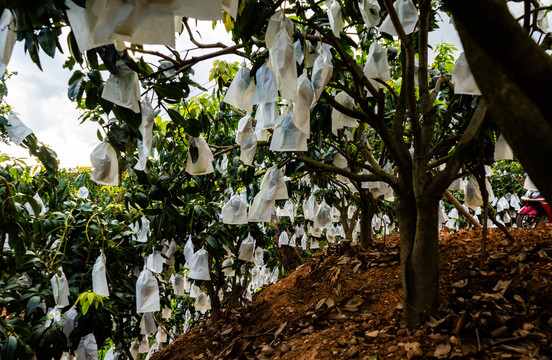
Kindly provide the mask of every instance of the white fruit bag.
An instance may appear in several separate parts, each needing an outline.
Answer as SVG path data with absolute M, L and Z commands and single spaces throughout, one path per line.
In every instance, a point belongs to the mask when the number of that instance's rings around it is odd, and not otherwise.
M 310 137 L 310 111 L 314 98 L 314 89 L 312 84 L 307 75 L 306 70 L 298 79 L 297 83 L 298 83 L 296 100 L 294 104 L 293 121 L 296 127 L 303 133 Z
M 317 102 L 320 97 L 322 92 L 329 81 L 333 73 L 333 66 L 331 61 L 332 57 L 330 50 L 322 44 L 319 51 L 319 54 L 315 60 L 312 71 L 312 76 L 311 80 L 315 93 L 313 104 Z
M 264 265 L 264 251 L 261 247 L 257 247 L 255 251 L 254 258 L 254 262 L 256 266 L 261 267 Z
M 162 318 L 165 319 L 169 319 L 171 317 L 172 311 L 170 307 L 166 306 L 164 306 L 162 314 Z
M 240 160 L 246 165 L 252 165 L 255 157 L 257 146 L 257 134 L 252 130 L 243 133 L 240 145 Z
M 115 348 L 111 347 L 110 347 L 106 353 L 104 357 L 104 360 L 117 360 L 118 358 L 118 354 L 115 353 Z
M 93 292 L 104 297 L 109 297 L 109 291 L 106 272 L 106 262 L 104 254 L 102 250 L 100 254 L 96 260 L 92 270 L 92 274 Z
M 383 46 L 376 42 L 373 42 L 370 46 L 367 60 L 363 70 L 364 73 L 376 90 L 379 90 L 385 86 L 372 79 L 376 78 L 384 81 L 388 81 L 391 79 L 389 65 L 387 55 L 387 50 Z
M 270 49 L 276 40 L 278 34 L 281 29 L 284 29 L 287 33 L 290 38 L 293 34 L 294 30 L 294 26 L 292 21 L 284 15 L 284 11 L 277 11 L 270 19 L 267 28 L 265 36 L 266 49 Z
M 519 197 L 516 195 L 518 194 L 513 194 L 510 200 L 510 205 L 514 211 L 519 211 L 521 207 L 520 208 Z
M 239 0 L 222 0 L 222 6 L 223 10 L 229 14 L 233 19 L 236 19 L 238 11 L 239 5 Z M 197 0 L 195 1 L 198 2 Z
M 323 228 L 328 226 L 332 224 L 331 217 L 331 207 L 323 200 L 321 204 L 319 205 L 318 210 L 314 218 L 314 225 L 312 226 L 319 228 Z
M 247 215 L 247 205 L 242 201 L 241 197 L 236 193 L 222 208 L 222 219 L 223 223 L 228 224 L 248 224 Z
M 78 189 L 77 196 L 77 197 L 83 199 L 87 199 L 89 196 L 89 190 L 85 187 L 87 186 L 82 186 Z
M 238 259 L 248 262 L 254 262 L 255 246 L 255 241 L 251 236 L 249 233 L 248 237 L 241 242 L 239 249 Z
M 483 200 L 481 192 L 477 181 L 475 177 L 471 176 L 468 181 L 465 191 L 465 196 L 464 205 L 472 209 L 483 205 Z M 489 203 L 494 200 L 494 195 L 491 188 L 490 184 L 486 178 L 485 181 L 489 199 Z
M 185 245 L 184 249 L 185 263 L 185 267 L 189 269 L 190 268 L 192 259 L 195 252 L 194 247 L 193 240 L 192 242 L 191 236 L 188 236 L 188 239 Z
M 90 333 L 85 336 L 81 338 L 77 349 L 75 353 L 77 360 L 98 360 L 98 351 L 96 339 L 93 333 Z
M 235 271 L 232 266 L 233 266 L 233 260 L 231 257 L 227 257 L 223 262 L 222 265 L 222 269 L 224 276 L 228 276 L 231 277 L 235 276 Z
M 4 74 L 5 70 L 10 59 L 15 42 L 17 38 L 17 34 L 15 30 L 15 23 L 14 18 L 11 12 L 8 8 L 5 8 L 0 18 L 0 73 Z
M 140 345 L 137 339 L 135 339 L 132 343 L 130 347 L 130 352 L 133 360 L 136 359 L 137 359 L 139 353 L 138 350 Z
M 529 177 L 528 175 L 525 177 L 524 184 L 523 188 L 527 190 L 537 190 L 537 188 L 536 186 Z
M 175 15 L 172 6 L 165 1 L 135 1 L 134 8 L 132 12 L 125 18 L 118 17 L 116 25 L 110 38 L 116 42 L 122 42 L 124 41 L 138 44 L 164 45 L 171 47 L 175 47 L 175 34 L 176 30 L 175 23 Z
M 498 139 L 495 145 L 494 154 L 494 159 L 495 161 L 504 160 L 512 160 L 514 159 L 513 154 L 513 152 L 502 133 Z
M 252 110 L 252 106 L 250 104 L 252 97 L 255 91 L 255 85 L 250 76 L 250 70 L 243 66 L 242 66 L 235 75 L 227 91 L 223 101 L 237 108 L 248 112 Z
M 298 41 L 294 42 L 295 56 L 296 61 L 300 66 L 303 62 L 304 57 L 302 45 L 300 40 L 296 40 Z
M 90 156 L 90 158 L 93 169 L 91 176 L 91 180 L 101 185 L 107 185 L 118 186 L 119 183 L 118 162 L 117 154 L 111 145 L 105 141 L 103 141 L 94 149 Z
M 291 199 L 288 199 L 284 205 L 284 210 L 288 215 L 290 218 L 291 223 L 293 223 L 295 218 L 296 213 L 296 209 L 295 205 Z
M 248 222 L 270 222 L 272 215 L 275 211 L 275 200 L 267 200 L 262 197 L 262 193 L 260 191 L 255 197 L 249 209 L 248 218 Z
M 309 248 L 313 250 L 318 249 L 320 248 L 319 241 L 317 239 L 313 238 L 311 238 L 311 240 Z
M 328 17 L 332 31 L 335 37 L 340 37 L 340 34 L 343 29 L 343 24 L 341 8 L 339 2 L 335 0 L 331 0 L 330 5 L 328 11 Z
M 155 250 L 147 257 L 146 266 L 147 268 L 154 273 L 159 274 L 163 271 L 163 266 L 166 260 L 162 255 L 160 250 Z
M 141 101 L 142 107 L 141 105 L 142 114 L 141 118 L 141 123 L 139 129 L 142 139 L 138 139 L 137 142 L 138 155 L 139 159 L 137 163 L 134 168 L 141 171 L 145 170 L 147 161 L 151 151 L 152 147 L 153 131 L 153 127 L 155 118 L 155 114 L 149 100 Z
M 64 307 L 70 304 L 68 298 L 70 294 L 68 282 L 61 266 L 58 270 L 59 274 L 55 274 L 51 279 L 52 290 L 56 306 L 60 306 Z
M 201 292 L 197 298 L 195 304 L 195 310 L 198 311 L 206 311 L 211 310 L 211 300 L 209 296 L 202 292 Z
M 307 248 L 307 237 L 306 233 L 304 233 L 301 238 L 301 246 L 302 250 L 306 250 Z
M 136 113 L 140 113 L 140 108 L 139 104 L 140 98 L 140 88 L 138 74 L 129 68 L 122 62 L 117 62 L 117 68 L 118 72 L 116 75 L 111 74 L 106 82 L 101 95 L 102 98 L 115 104 L 132 110 Z
M 481 95 L 481 91 L 479 89 L 474 77 L 471 72 L 465 53 L 461 53 L 457 59 L 455 63 L 452 75 L 452 81 L 454 84 L 454 93 L 457 94 L 475 95 L 477 96 Z
M 213 155 L 207 143 L 201 135 L 197 137 L 191 137 L 189 142 L 188 155 L 186 165 L 186 172 L 192 175 L 203 175 L 208 174 L 214 172 L 214 168 L 212 162 L 214 159 Z M 192 151 L 197 151 L 198 156 L 196 160 L 192 155 Z
M 332 133 L 337 136 L 337 131 L 346 127 L 355 127 L 359 124 L 356 119 L 344 114 L 340 112 L 334 108 L 331 115 L 332 121 Z M 345 107 L 353 110 L 355 106 L 354 99 L 345 92 L 341 92 L 335 96 L 336 103 L 337 102 Z
M 153 313 L 152 312 L 148 312 L 148 313 L 143 314 L 140 323 L 140 334 L 145 335 L 149 335 L 155 333 L 157 330 L 157 326 L 155 321 L 153 317 Z
M 259 194 L 262 194 L 262 198 L 268 200 L 281 200 L 288 199 L 288 193 L 284 178 L 283 172 L 275 165 L 269 168 L 266 172 L 261 182 Z
M 150 222 L 147 217 L 143 215 L 141 218 L 141 226 L 137 223 L 133 223 L 130 227 L 133 232 L 135 232 L 136 236 L 136 241 L 144 243 L 147 242 L 148 238 L 148 234 L 150 230 Z
M 24 124 L 11 110 L 8 114 L 7 119 L 8 126 L 5 126 L 5 129 L 11 141 L 15 144 L 19 146 L 25 138 L 34 132 Z
M 293 234 L 289 241 L 289 246 L 294 247 L 296 247 L 296 243 L 297 235 L 295 234 Z
M 273 72 L 282 98 L 295 101 L 297 89 L 297 69 L 296 67 L 294 47 L 291 38 L 285 29 L 281 29 L 276 36 L 275 41 L 269 49 L 270 68 Z
M 171 285 L 172 283 L 174 293 L 178 296 L 182 296 L 185 295 L 184 288 L 184 279 L 182 275 L 180 274 L 173 274 L 170 279 Z
M 279 247 L 283 246 L 284 245 L 289 245 L 289 237 L 286 231 L 282 231 L 280 234 L 278 243 Z
M 270 103 L 263 103 L 258 106 L 255 115 L 255 121 L 257 119 L 256 130 L 262 130 L 271 129 L 275 127 L 279 116 L 279 112 L 277 104 L 274 102 Z
M 309 135 L 302 132 L 295 126 L 293 119 L 292 112 L 289 111 L 279 117 L 278 122 L 274 130 L 270 146 L 270 150 L 279 152 L 292 151 L 307 151 L 307 140 Z
M 256 87 L 251 100 L 250 103 L 252 105 L 272 102 L 273 103 L 278 101 L 278 88 L 274 74 L 271 69 L 269 69 L 265 63 L 257 71 L 255 77 L 256 81 L 255 82 Z
M 363 19 L 365 23 L 368 28 L 377 26 L 380 20 L 379 11 L 380 13 L 380 6 L 377 0 L 360 0 L 359 4 L 359 8 Z
M 160 310 L 160 298 L 159 291 L 158 282 L 156 278 L 150 270 L 144 269 L 140 274 L 137 280 L 136 287 L 136 297 L 137 313 L 155 312 Z
M 311 194 L 308 199 L 305 205 L 303 210 L 305 219 L 309 220 L 313 220 L 318 210 L 318 205 L 316 201 L 316 197 L 312 194 Z
M 141 341 L 140 344 L 138 351 L 138 353 L 142 354 L 148 352 L 150 347 L 149 346 L 149 341 L 147 336 L 144 336 Z
M 190 265 L 190 269 L 188 273 L 188 278 L 198 280 L 202 280 L 209 281 L 211 280 L 210 276 L 209 267 L 209 255 L 207 251 L 203 248 L 195 253 L 192 258 Z
M 174 14 L 180 17 L 185 17 L 200 20 L 210 20 L 214 21 L 218 20 L 222 20 L 222 4 L 221 0 L 205 0 L 201 1 L 193 0 L 172 0 L 172 4 Z
M 99 18 L 88 8 L 84 8 L 75 4 L 73 1 L 66 1 L 65 3 L 68 7 L 66 13 L 78 46 L 80 51 L 83 52 L 104 45 L 112 43 L 113 42 L 107 38 L 109 34 L 101 33 L 105 35 L 102 39 L 99 34 L 95 33 L 95 28 Z
M 412 0 L 398 0 L 392 5 L 397 13 L 400 23 L 403 28 L 407 36 L 413 32 L 415 28 L 418 20 L 418 13 L 417 9 Z M 388 15 L 380 27 L 380 32 L 384 32 L 393 36 L 399 36 L 393 24 L 389 15 Z
M 508 200 L 504 197 L 502 197 L 498 200 L 497 205 L 497 212 L 501 212 L 509 209 L 509 204 Z
M 166 332 L 161 328 L 160 327 L 156 335 L 156 341 L 159 343 L 165 343 L 167 340 L 167 332 Z
M 38 194 L 34 194 L 33 198 L 37 203 L 40 208 L 40 212 L 39 212 L 38 216 L 42 216 L 46 214 L 47 209 L 43 201 Z M 31 216 L 37 216 L 34 211 L 30 203 L 26 202 L 25 207 Z
M 62 330 L 68 339 L 71 333 L 74 329 L 76 324 L 76 319 L 78 315 L 75 305 L 74 305 L 59 318 L 61 318 Z

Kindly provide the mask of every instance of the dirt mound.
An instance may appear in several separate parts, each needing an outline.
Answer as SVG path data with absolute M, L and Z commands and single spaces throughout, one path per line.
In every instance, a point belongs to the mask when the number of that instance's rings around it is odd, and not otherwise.
M 442 233 L 440 241 L 442 306 L 439 316 L 418 329 L 409 332 L 401 323 L 402 314 L 398 235 L 387 237 L 387 244 L 378 244 L 374 250 L 366 252 L 348 241 L 344 241 L 317 254 L 290 275 L 256 294 L 251 303 L 225 311 L 222 319 L 214 324 L 198 326 L 156 354 L 152 359 L 357 359 L 464 358 L 494 359 L 503 358 L 549 358 L 552 353 L 552 227 L 531 230 L 511 229 L 516 242 L 510 245 L 502 233 L 494 229 L 490 230 L 487 249 L 490 256 L 484 270 L 479 269 L 480 231 L 465 231 L 454 234 Z

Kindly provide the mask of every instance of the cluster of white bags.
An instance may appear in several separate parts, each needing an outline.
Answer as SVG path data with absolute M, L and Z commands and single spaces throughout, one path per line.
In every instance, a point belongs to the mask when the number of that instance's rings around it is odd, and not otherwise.
M 212 152 L 204 138 L 201 135 L 197 137 L 191 137 L 189 141 L 189 145 L 188 154 L 186 165 L 186 172 L 192 175 L 202 175 L 209 174 L 214 172 L 213 162 L 214 158 Z M 197 150 L 198 156 L 196 160 L 192 156 L 192 151 L 194 151 Z
M 118 186 L 119 182 L 118 159 L 117 154 L 111 145 L 107 142 L 103 141 L 94 149 L 90 156 L 90 158 L 93 170 L 91 176 L 91 180 L 102 185 L 107 185 Z

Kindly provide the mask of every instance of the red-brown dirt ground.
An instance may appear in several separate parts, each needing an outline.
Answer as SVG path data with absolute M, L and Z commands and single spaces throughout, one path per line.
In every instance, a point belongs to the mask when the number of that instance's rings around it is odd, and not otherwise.
M 345 240 L 320 252 L 285 278 L 255 294 L 251 303 L 225 310 L 219 322 L 199 325 L 156 354 L 152 359 L 332 359 L 411 359 L 415 358 L 474 359 L 551 359 L 552 352 L 552 227 L 545 226 L 535 229 L 509 229 L 516 242 L 510 243 L 499 229 L 490 229 L 487 246 L 488 256 L 484 270 L 479 267 L 479 253 L 481 249 L 481 230 L 463 231 L 453 234 L 442 232 L 440 238 L 441 283 L 442 305 L 437 315 L 422 326 L 412 331 L 401 325 L 402 307 L 398 239 L 398 233 L 387 237 L 385 243 L 378 242 L 373 250 L 363 252 L 357 245 Z

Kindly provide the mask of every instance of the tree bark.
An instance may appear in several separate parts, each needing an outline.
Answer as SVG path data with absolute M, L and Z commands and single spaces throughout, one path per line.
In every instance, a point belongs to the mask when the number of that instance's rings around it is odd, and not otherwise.
M 360 189 L 359 193 L 360 193 L 361 202 L 360 217 L 360 245 L 362 249 L 369 249 L 372 245 L 372 219 L 374 215 L 376 207 L 376 201 L 372 195 L 368 190 Z
M 410 261 L 411 265 L 411 270 L 410 283 L 405 284 L 411 295 L 410 301 L 405 304 L 405 310 L 404 321 L 408 327 L 413 327 L 424 321 L 428 315 L 437 310 L 439 303 L 439 259 L 438 236 L 438 213 L 439 199 L 427 196 L 422 199 L 417 199 L 416 204 L 416 228 Z
M 408 325 L 412 324 L 412 318 L 410 322 L 406 320 L 412 317 L 411 312 L 413 301 L 415 294 L 412 287 L 413 283 L 412 276 L 412 252 L 414 244 L 416 228 L 416 208 L 414 196 L 402 196 L 397 199 L 397 212 L 400 231 L 400 252 L 401 274 L 401 278 L 403 294 L 403 307 L 404 311 L 403 322 Z
M 548 181 L 552 175 L 552 160 L 549 155 L 552 151 L 552 145 L 550 141 L 552 137 L 552 82 L 545 80 L 552 78 L 552 59 L 530 37 L 509 12 L 505 1 L 499 0 L 444 0 L 446 4 L 453 14 L 456 26 L 460 35 L 471 70 L 495 120 L 512 148 L 533 181 L 549 202 L 552 201 L 552 182 Z

